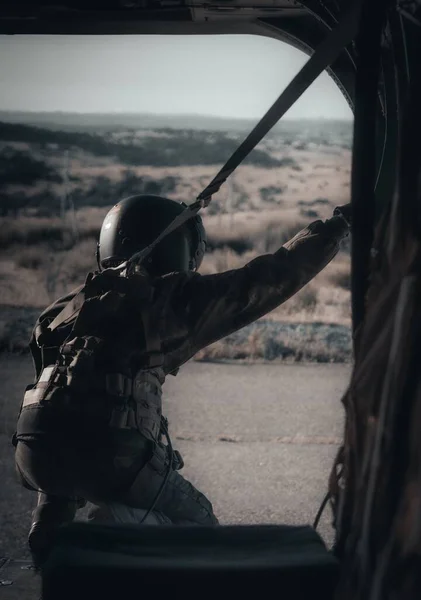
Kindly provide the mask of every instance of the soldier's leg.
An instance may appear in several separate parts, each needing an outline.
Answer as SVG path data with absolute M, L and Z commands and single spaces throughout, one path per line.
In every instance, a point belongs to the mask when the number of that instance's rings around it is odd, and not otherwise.
M 161 511 L 172 520 L 175 524 L 185 524 L 190 523 L 204 525 L 218 525 L 218 520 L 214 513 L 212 504 L 205 495 L 196 488 L 186 479 L 176 471 L 171 471 L 170 475 L 166 484 L 162 495 L 158 501 L 156 508 Z M 157 477 L 163 481 L 165 476 L 161 472 Z
M 146 516 L 147 509 L 138 508 L 134 508 L 126 504 L 115 502 L 110 502 L 100 505 L 92 505 L 88 514 L 88 521 L 100 524 L 122 524 L 137 525 L 141 524 L 152 525 L 171 525 L 172 521 L 161 512 L 155 510 Z
M 219 522 L 214 514 L 211 502 L 187 480 L 176 471 L 171 469 L 165 486 L 155 506 L 156 510 L 160 511 L 174 523 L 191 523 L 203 525 L 215 525 Z M 139 471 L 128 492 L 124 493 L 117 501 L 126 503 L 130 506 L 148 509 L 152 505 L 164 482 L 168 468 L 168 461 L 161 450 Z
M 86 503 L 85 499 L 74 496 L 70 489 L 66 489 L 61 485 L 57 474 L 55 462 L 37 460 L 37 452 L 27 444 L 20 442 L 16 446 L 15 464 L 18 477 L 24 487 L 38 493 L 37 505 L 32 514 L 30 530 L 28 536 L 28 544 L 31 551 L 35 566 L 40 566 L 47 556 L 59 527 L 64 524 L 72 522 L 78 509 L 83 507 Z M 49 449 L 48 456 L 53 456 L 53 448 Z M 44 488 L 48 493 L 39 491 Z M 65 472 L 61 478 L 66 477 Z
M 61 525 L 72 522 L 78 509 L 83 507 L 85 503 L 82 499 L 63 497 L 46 494 L 39 492 L 37 506 L 32 514 L 32 521 L 30 531 L 28 537 L 28 543 L 36 566 L 42 563 L 46 558 L 53 542 L 57 531 Z

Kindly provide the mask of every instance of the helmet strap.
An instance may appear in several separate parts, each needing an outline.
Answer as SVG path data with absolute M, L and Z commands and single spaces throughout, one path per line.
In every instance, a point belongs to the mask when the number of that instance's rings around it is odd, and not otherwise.
M 96 251 L 95 255 L 99 271 L 100 271 L 101 273 L 102 269 L 100 261 L 100 251 L 99 253 L 100 246 L 99 242 L 97 242 Z

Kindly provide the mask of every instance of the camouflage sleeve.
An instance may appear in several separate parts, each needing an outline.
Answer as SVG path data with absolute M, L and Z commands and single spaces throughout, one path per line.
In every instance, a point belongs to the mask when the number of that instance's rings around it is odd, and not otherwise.
M 254 321 L 271 311 L 291 297 L 320 272 L 334 257 L 338 251 L 340 240 L 348 234 L 348 227 L 341 217 L 334 217 L 325 222 L 317 221 L 310 224 L 276 252 L 256 258 L 242 268 L 218 274 L 202 276 L 198 274 L 185 276 L 184 283 L 180 281 L 169 295 L 171 308 L 167 313 L 167 331 L 171 330 L 173 323 L 178 323 L 178 343 L 168 355 L 168 372 L 185 362 L 201 349 Z

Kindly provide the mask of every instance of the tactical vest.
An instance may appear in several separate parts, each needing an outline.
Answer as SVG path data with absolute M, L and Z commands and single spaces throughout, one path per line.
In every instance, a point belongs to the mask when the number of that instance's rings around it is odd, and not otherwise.
M 42 352 L 43 367 L 37 382 L 26 389 L 19 418 L 16 437 L 25 435 L 25 411 L 52 407 L 84 414 L 97 415 L 103 422 L 106 418 L 109 427 L 137 429 L 152 442 L 160 442 L 162 419 L 162 385 L 165 380 L 159 326 L 153 315 L 159 315 L 159 310 L 152 311 L 154 288 L 145 272 L 136 272 L 127 277 L 111 269 L 95 274 L 89 274 L 83 288 L 49 324 L 42 323 L 35 331 L 35 339 Z

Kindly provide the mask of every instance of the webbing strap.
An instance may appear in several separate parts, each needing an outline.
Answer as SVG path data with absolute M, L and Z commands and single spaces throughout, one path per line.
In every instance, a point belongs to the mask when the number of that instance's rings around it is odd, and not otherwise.
M 213 194 L 219 191 L 220 187 L 270 130 L 274 126 L 316 79 L 337 57 L 340 53 L 355 37 L 358 30 L 363 0 L 354 0 L 350 9 L 345 15 L 336 28 L 331 31 L 298 73 L 244 141 L 237 149 L 210 183 L 198 196 L 196 201 L 190 205 L 170 223 L 152 243 L 141 251 L 135 254 L 127 261 L 116 269 L 126 268 L 130 263 L 140 264 L 152 251 L 161 240 L 199 212 L 200 209 L 209 205 Z
M 86 287 L 84 286 L 80 292 L 70 301 L 66 305 L 63 309 L 47 327 L 47 329 L 51 332 L 55 331 L 58 327 L 64 324 L 68 324 L 76 314 L 78 314 L 85 300 L 86 296 Z
M 108 269 L 94 276 L 91 272 L 88 276 L 82 289 L 66 305 L 62 310 L 48 326 L 47 328 L 51 333 L 64 324 L 68 324 L 73 318 L 79 314 L 82 307 L 89 294 L 93 291 L 97 292 L 101 286 L 101 282 L 107 286 L 107 289 L 125 293 L 128 289 L 128 282 L 123 278 L 117 277 L 112 269 Z
M 211 198 L 210 196 L 205 200 L 198 200 L 190 205 L 171 222 L 150 245 L 132 256 L 128 261 L 118 267 L 117 270 L 124 269 L 131 263 L 135 263 L 140 264 L 152 251 L 161 240 L 179 227 L 189 219 L 197 214 L 202 207 L 206 207 L 210 202 Z
M 226 180 L 263 138 L 325 69 L 335 60 L 344 47 L 348 45 L 356 35 L 358 30 L 362 5 L 363 0 L 354 0 L 350 9 L 345 15 L 336 28 L 331 31 L 294 78 L 244 141 L 237 149 L 210 183 L 198 196 L 198 200 L 206 200 L 219 190 L 221 186 Z
M 148 302 L 145 302 L 145 295 L 144 291 L 145 285 L 142 285 L 142 276 L 140 277 L 132 277 L 130 281 L 132 285 L 132 295 L 139 301 L 137 304 L 143 328 L 145 347 L 145 352 L 148 357 L 148 362 L 150 367 L 161 367 L 163 363 L 164 357 L 162 353 L 162 343 L 159 330 L 159 325 L 158 321 L 160 312 L 159 310 L 153 310 L 154 301 L 153 294 L 149 294 Z M 148 288 L 151 292 L 153 288 Z

